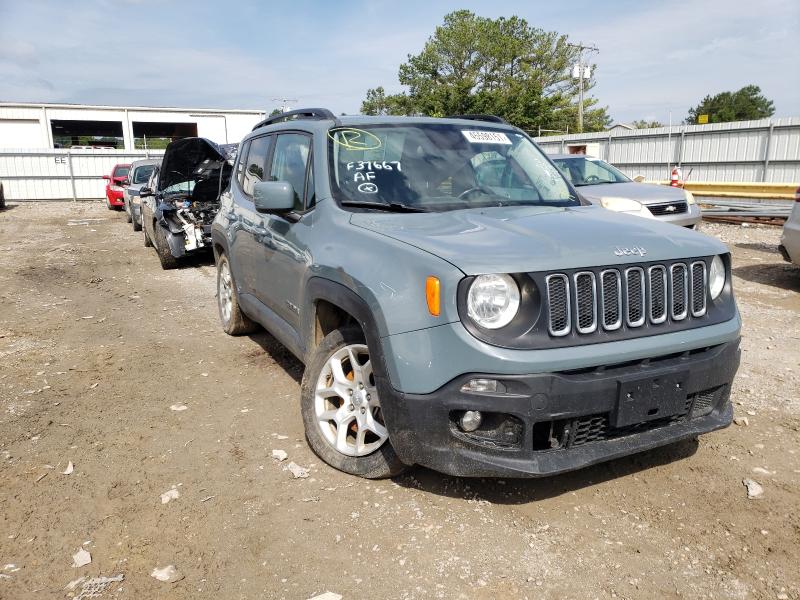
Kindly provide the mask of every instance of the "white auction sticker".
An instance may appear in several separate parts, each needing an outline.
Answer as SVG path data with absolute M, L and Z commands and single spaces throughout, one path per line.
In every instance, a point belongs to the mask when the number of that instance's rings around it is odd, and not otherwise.
M 510 145 L 512 142 L 505 133 L 492 131 L 461 130 L 462 133 L 468 141 L 472 143 L 491 144 L 501 144 Z

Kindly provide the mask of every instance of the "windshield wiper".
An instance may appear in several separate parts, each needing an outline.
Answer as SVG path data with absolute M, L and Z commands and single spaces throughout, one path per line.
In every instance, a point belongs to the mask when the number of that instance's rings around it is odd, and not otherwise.
M 429 210 L 421 207 L 417 207 L 399 203 L 386 203 L 362 201 L 343 201 L 341 204 L 345 206 L 369 208 L 391 212 L 405 212 L 412 213 L 429 212 Z

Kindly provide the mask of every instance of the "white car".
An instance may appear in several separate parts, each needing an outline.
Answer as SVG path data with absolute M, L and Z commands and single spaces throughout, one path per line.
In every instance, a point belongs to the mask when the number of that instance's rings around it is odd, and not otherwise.
M 795 264 L 800 265 L 800 186 L 795 193 L 795 202 L 791 213 L 784 226 L 779 249 L 784 259 Z

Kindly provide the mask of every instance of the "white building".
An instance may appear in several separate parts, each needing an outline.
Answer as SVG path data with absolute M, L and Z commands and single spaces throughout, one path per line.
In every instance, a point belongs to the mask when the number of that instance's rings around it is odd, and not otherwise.
M 163 149 L 169 141 L 182 137 L 201 136 L 218 143 L 237 143 L 266 115 L 262 110 L 198 109 L 151 107 L 132 107 L 88 105 L 0 102 L 0 149 L 46 149 L 80 147 L 109 148 L 128 150 Z

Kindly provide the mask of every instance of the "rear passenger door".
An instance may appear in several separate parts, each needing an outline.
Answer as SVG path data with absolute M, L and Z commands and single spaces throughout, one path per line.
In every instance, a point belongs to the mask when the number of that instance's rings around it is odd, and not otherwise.
M 263 215 L 266 234 L 263 239 L 263 259 L 261 272 L 258 278 L 257 295 L 298 332 L 300 325 L 301 286 L 305 271 L 310 264 L 310 256 L 298 237 L 311 226 L 311 216 L 314 200 L 313 170 L 311 164 L 311 134 L 297 132 L 277 133 L 268 172 L 269 181 L 283 181 L 291 184 L 295 194 L 295 207 L 288 213 Z

